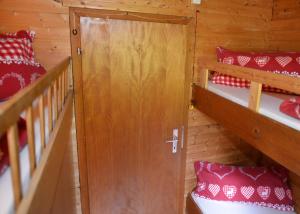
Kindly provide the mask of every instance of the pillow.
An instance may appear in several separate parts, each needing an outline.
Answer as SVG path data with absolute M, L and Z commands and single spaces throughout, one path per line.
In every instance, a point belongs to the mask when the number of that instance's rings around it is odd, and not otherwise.
M 225 49 L 221 47 L 216 48 L 217 56 L 218 61 L 223 63 L 228 64 L 257 69 L 274 73 L 296 77 L 300 77 L 300 53 L 295 52 L 263 53 L 247 53 L 230 51 Z M 247 80 L 215 72 L 212 77 L 212 82 L 218 84 L 226 85 L 235 87 L 248 88 L 250 87 L 250 82 Z M 290 92 L 265 85 L 262 86 L 264 91 L 284 93 L 290 93 Z
M 294 97 L 296 98 L 291 98 L 287 100 L 284 101 L 280 106 L 280 111 L 290 116 L 300 120 L 300 97 Z
M 40 64 L 35 61 L 34 57 L 34 53 L 32 47 L 32 43 L 34 36 L 34 32 L 20 31 L 14 34 L 0 34 L 0 102 L 6 100 L 17 92 L 31 83 L 46 72 L 44 68 Z
M 263 167 L 239 167 L 201 161 L 198 161 L 194 164 L 197 177 L 197 186 L 195 189 L 194 193 L 203 198 L 212 200 L 238 202 L 266 207 L 273 208 L 283 211 L 293 211 L 294 209 L 291 190 L 287 184 L 288 177 L 287 172 L 284 168 L 274 166 L 269 168 Z
M 0 176 L 3 174 L 8 167 L 9 165 L 9 160 L 8 145 L 7 136 L 5 132 L 0 138 Z M 21 116 L 18 122 L 19 143 L 20 152 L 23 148 L 24 148 L 27 142 L 27 135 L 26 126 L 26 122 Z

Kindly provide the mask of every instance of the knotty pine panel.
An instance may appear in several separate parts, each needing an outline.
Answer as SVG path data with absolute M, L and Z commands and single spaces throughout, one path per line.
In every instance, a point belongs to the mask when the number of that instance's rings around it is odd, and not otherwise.
M 300 0 L 274 0 L 273 18 L 270 24 L 270 29 L 268 37 L 269 45 L 269 50 L 282 51 L 300 51 Z
M 23 29 L 28 29 L 36 31 L 36 37 L 34 41 L 34 48 L 37 60 L 48 69 L 54 66 L 67 56 L 70 56 L 69 21 L 68 8 L 61 5 L 63 4 L 50 0 L 0 0 L 0 32 L 14 32 Z
M 67 6 L 76 7 L 90 8 L 101 9 L 115 10 L 135 12 L 149 13 L 158 14 L 172 15 L 185 16 L 192 16 L 192 9 L 191 5 L 190 0 L 158 0 L 154 1 L 150 0 L 105 0 L 107 1 L 99 0 L 63 0 L 63 5 Z

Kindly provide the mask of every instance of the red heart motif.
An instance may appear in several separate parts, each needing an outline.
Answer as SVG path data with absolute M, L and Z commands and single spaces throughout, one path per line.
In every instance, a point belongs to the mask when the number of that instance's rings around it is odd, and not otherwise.
M 284 188 L 275 187 L 275 189 L 274 189 L 276 197 L 281 201 L 282 200 L 285 198 L 285 192 Z
M 227 57 L 226 59 L 226 56 L 223 60 L 224 65 L 225 64 L 230 64 L 231 66 L 234 62 L 234 58 L 232 57 Z
M 245 167 L 245 168 L 240 167 L 239 170 L 241 173 L 247 176 L 253 180 L 255 181 L 262 176 L 267 172 L 267 170 L 263 168 L 260 169 L 260 168 Z
M 242 66 L 244 67 L 244 66 L 250 62 L 251 58 L 252 57 L 244 56 L 238 56 L 237 59 L 238 59 L 238 63 Z
M 229 166 L 215 165 L 210 163 L 210 164 L 207 165 L 207 167 L 208 171 L 212 173 L 216 176 L 221 180 L 225 177 L 231 174 L 235 171 L 235 167 L 231 166 Z
M 271 192 L 271 188 L 267 186 L 259 186 L 257 189 L 257 191 L 259 195 L 263 200 L 267 200 L 269 197 Z
M 211 193 L 214 197 L 218 194 L 220 190 L 220 186 L 216 184 L 209 184 L 208 188 Z
M 255 189 L 251 186 L 246 187 L 248 186 L 245 186 L 241 187 L 241 192 L 243 196 L 247 199 L 251 198 L 254 193 Z
M 260 57 L 255 57 L 254 59 L 257 64 L 259 67 L 263 67 L 270 61 L 270 57 L 268 56 L 258 56 Z
M 282 56 L 278 56 L 280 57 L 276 57 L 275 59 L 279 65 L 282 65 L 280 66 L 284 67 L 290 63 L 293 59 L 293 58 L 288 56 L 284 57 Z
M 235 186 L 232 186 L 227 185 L 223 186 L 223 191 L 225 195 L 228 199 L 232 199 L 236 194 L 237 190 Z

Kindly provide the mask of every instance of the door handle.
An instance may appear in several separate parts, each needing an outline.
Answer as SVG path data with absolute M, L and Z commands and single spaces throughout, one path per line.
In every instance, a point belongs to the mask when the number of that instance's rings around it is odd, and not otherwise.
M 173 133 L 172 140 L 169 140 L 165 142 L 168 143 L 172 143 L 172 152 L 173 154 L 177 153 L 178 141 L 179 141 L 178 138 L 178 131 L 179 133 L 178 129 L 173 129 Z

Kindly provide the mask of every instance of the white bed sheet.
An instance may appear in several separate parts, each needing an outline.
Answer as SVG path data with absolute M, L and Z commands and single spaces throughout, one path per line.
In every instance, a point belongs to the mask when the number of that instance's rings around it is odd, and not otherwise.
M 256 205 L 252 205 L 236 202 L 228 202 L 211 200 L 202 198 L 192 193 L 192 197 L 195 202 L 204 214 L 296 214 L 295 212 L 287 211 L 280 211 L 273 208 L 269 208 Z
M 274 96 L 274 94 L 262 92 L 261 103 L 259 110 L 259 114 L 260 113 L 268 117 L 285 125 L 300 131 L 300 121 L 285 114 L 279 111 L 279 107 L 282 102 L 286 99 L 293 97 L 289 95 L 278 95 Z M 249 89 L 245 88 L 240 88 L 227 86 L 218 84 L 214 84 L 210 81 L 208 85 L 208 90 L 225 98 L 243 106 L 246 107 L 248 106 L 249 94 Z
M 12 185 L 11 173 L 10 166 L 0 178 L 0 214 L 9 214 L 14 213 L 14 201 Z M 22 192 L 24 196 L 29 188 L 30 180 L 30 170 L 29 155 L 28 146 L 26 145 L 20 154 L 20 166 L 21 174 Z M 37 117 L 34 122 L 35 147 L 36 151 L 36 160 L 38 164 L 41 156 L 41 151 L 40 128 L 40 122 Z M 45 118 L 45 136 L 48 136 L 48 110 L 46 107 L 44 112 Z M 25 114 L 24 113 L 20 116 L 24 118 Z M 48 143 L 48 137 L 46 137 L 46 143 Z M 33 105 L 36 106 L 37 102 Z

